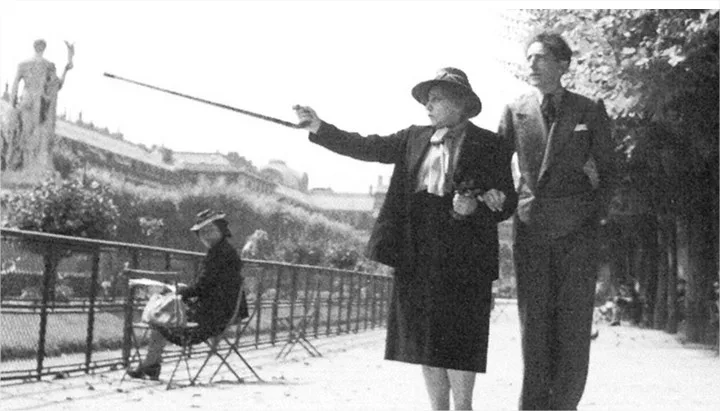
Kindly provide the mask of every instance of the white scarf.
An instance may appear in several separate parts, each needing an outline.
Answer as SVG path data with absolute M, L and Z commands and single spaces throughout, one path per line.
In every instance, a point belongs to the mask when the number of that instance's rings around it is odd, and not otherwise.
M 446 181 L 448 177 L 447 175 L 449 167 L 450 155 L 450 151 L 448 141 L 444 139 L 449 130 L 448 128 L 438 128 L 430 139 L 431 145 L 428 150 L 427 156 L 425 162 L 428 170 L 424 182 L 427 187 L 427 192 L 435 195 L 442 196 L 446 193 L 449 186 Z

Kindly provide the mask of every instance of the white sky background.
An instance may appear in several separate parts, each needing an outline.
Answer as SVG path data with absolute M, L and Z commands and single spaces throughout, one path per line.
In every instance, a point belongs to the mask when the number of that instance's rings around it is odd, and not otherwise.
M 330 187 L 339 192 L 366 192 L 382 174 L 386 183 L 392 167 L 373 163 L 366 163 L 339 156 L 307 141 L 307 133 L 102 76 L 104 72 L 228 105 L 296 122 L 292 104 L 311 105 L 321 118 L 344 129 L 364 133 L 388 134 L 414 124 L 429 124 L 424 108 L 409 95 L 413 85 L 433 77 L 438 69 L 449 65 L 463 69 L 483 102 L 483 112 L 472 121 L 478 125 L 495 131 L 502 106 L 526 87 L 503 69 L 500 58 L 522 58 L 521 46 L 504 40 L 504 22 L 499 16 L 503 8 L 533 7 L 534 3 L 521 2 L 379 1 L 267 1 L 263 2 L 127 1 L 27 1 L 3 2 L 0 14 L 0 84 L 12 83 L 18 62 L 33 56 L 32 41 L 43 37 L 49 44 L 44 56 L 55 63 L 60 73 L 66 62 L 65 40 L 76 43 L 75 68 L 69 72 L 58 101 L 58 114 L 66 111 L 73 121 L 81 110 L 85 121 L 123 133 L 126 140 L 151 146 L 161 145 L 176 151 L 221 152 L 236 151 L 261 167 L 271 159 L 283 159 L 291 168 L 308 173 L 310 187 Z M 683 8 L 695 3 L 715 9 L 717 2 L 685 2 Z M 630 7 L 628 2 L 599 3 L 603 4 Z M 646 2 L 656 8 L 659 2 Z M 591 2 L 584 7 L 599 6 Z

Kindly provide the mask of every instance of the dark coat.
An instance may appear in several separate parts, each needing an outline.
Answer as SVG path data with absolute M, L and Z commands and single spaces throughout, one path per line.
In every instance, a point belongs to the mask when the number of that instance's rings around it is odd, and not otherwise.
M 386 196 L 368 243 L 367 256 L 371 259 L 396 268 L 410 267 L 415 260 L 414 251 L 410 239 L 411 227 L 408 221 L 410 210 L 410 198 L 416 188 L 418 172 L 429 146 L 434 129 L 429 126 L 413 126 L 388 136 L 371 135 L 366 137 L 341 130 L 330 124 L 323 123 L 316 134 L 310 134 L 310 140 L 340 154 L 364 161 L 372 161 L 395 165 Z M 453 186 L 473 179 L 477 188 L 485 190 L 493 188 L 500 190 L 507 196 L 502 212 L 494 212 L 482 204 L 462 224 L 473 224 L 472 237 L 467 239 L 468 248 L 464 250 L 465 264 L 491 281 L 498 277 L 498 239 L 497 224 L 512 215 L 518 201 L 513 185 L 510 164 L 511 153 L 496 134 L 469 123 L 454 173 L 451 179 Z M 407 271 L 400 269 L 395 273 Z
M 520 97 L 505 108 L 498 132 L 517 153 L 520 176 L 517 218 L 533 232 L 553 238 L 561 237 L 597 221 L 611 195 L 610 190 L 616 178 L 613 156 L 610 122 L 605 110 L 602 100 L 596 101 L 566 90 L 558 108 L 557 120 L 550 128 L 545 123 L 536 94 L 531 92 Z M 593 177 L 598 179 L 599 185 L 597 191 L 592 182 Z M 587 163 L 590 158 L 594 167 L 588 168 Z
M 202 269 L 194 284 L 178 292 L 189 306 L 190 320 L 198 323 L 198 329 L 192 333 L 191 342 L 196 343 L 218 334 L 224 329 L 234 312 L 238 296 L 243 283 L 241 272 L 243 263 L 237 252 L 225 238 L 209 249 L 202 263 Z M 247 304 L 242 293 L 241 316 L 247 318 Z M 174 343 L 178 338 L 166 335 Z

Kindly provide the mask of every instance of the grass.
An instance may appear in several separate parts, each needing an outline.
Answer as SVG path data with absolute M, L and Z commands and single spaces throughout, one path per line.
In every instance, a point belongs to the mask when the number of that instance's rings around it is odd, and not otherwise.
M 31 358 L 37 356 L 40 324 L 40 316 L 38 312 L 19 313 L 15 312 L 0 312 L 0 322 L 2 326 L 2 342 L 0 357 L 5 361 L 14 359 Z M 85 352 L 88 327 L 88 313 L 48 313 L 45 351 L 47 356 L 58 356 L 63 354 L 80 353 Z M 123 341 L 124 314 L 121 309 L 111 312 L 95 312 L 92 350 L 96 351 L 121 348 Z M 352 306 L 350 324 L 347 324 L 347 306 L 345 301 L 339 314 L 337 304 L 333 304 L 330 315 L 331 328 L 339 325 L 341 329 L 356 330 L 356 322 L 359 322 L 358 328 L 363 329 L 366 320 L 370 323 L 371 311 L 366 311 L 364 305 L 360 307 L 359 317 L 357 304 Z M 272 306 L 268 304 L 262 307 L 260 313 L 260 334 L 265 335 L 269 334 L 272 327 Z M 320 304 L 318 316 L 318 334 L 324 334 L 327 328 L 328 314 L 327 304 Z M 245 336 L 254 335 L 257 325 L 257 316 L 250 320 Z M 289 306 L 281 304 L 278 308 L 278 317 L 289 316 Z M 311 336 L 314 332 L 315 318 L 313 314 L 306 327 L 307 333 Z M 278 334 L 286 332 L 288 328 L 284 323 L 278 322 L 276 328 Z M 295 316 L 303 315 L 305 309 L 299 302 L 295 309 Z M 385 315 L 379 312 L 379 304 L 376 308 L 375 318 L 377 323 Z M 250 310 L 254 309 L 251 301 Z

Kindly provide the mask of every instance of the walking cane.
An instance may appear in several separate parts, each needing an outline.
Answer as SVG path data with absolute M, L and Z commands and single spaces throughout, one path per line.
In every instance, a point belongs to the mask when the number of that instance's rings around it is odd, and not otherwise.
M 305 122 L 298 124 L 283 120 L 273 117 L 238 108 L 223 104 L 173 91 L 125 78 L 107 72 L 103 75 L 109 78 L 123 81 L 174 95 L 207 104 L 222 108 L 250 116 L 292 128 L 297 129 L 303 128 L 306 124 Z

